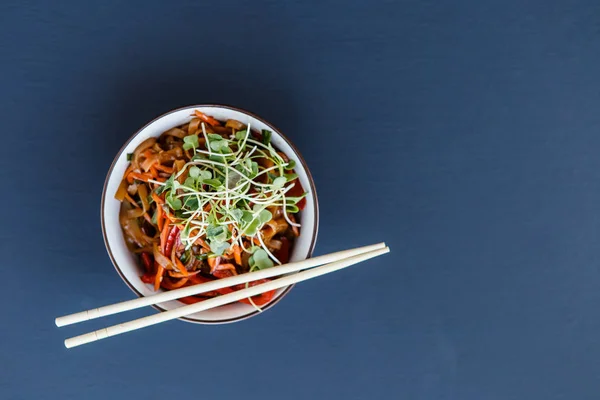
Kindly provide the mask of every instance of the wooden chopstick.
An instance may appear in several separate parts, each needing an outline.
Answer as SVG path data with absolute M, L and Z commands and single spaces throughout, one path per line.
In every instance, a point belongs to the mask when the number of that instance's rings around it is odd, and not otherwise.
M 216 307 L 250 297 L 269 291 L 310 279 L 345 268 L 366 260 L 389 252 L 389 247 L 364 253 L 319 267 L 311 269 L 287 276 L 262 284 L 244 289 L 197 303 L 141 318 L 105 328 L 92 332 L 64 340 L 65 347 L 70 348 L 127 332 L 143 328 Z
M 60 317 L 55 319 L 55 323 L 59 327 L 135 309 L 202 293 L 275 276 L 282 275 L 340 260 L 371 251 L 385 248 L 385 242 L 376 244 L 332 253 L 259 271 L 239 275 L 231 277 L 160 293 L 150 296 L 142 297 Z

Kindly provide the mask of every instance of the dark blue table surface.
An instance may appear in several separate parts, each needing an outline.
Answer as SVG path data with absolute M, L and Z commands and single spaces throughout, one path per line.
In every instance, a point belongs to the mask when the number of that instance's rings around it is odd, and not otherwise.
M 134 398 L 281 399 L 597 399 L 600 389 L 600 89 L 600 4 L 596 1 L 403 1 L 365 2 L 236 1 L 54 2 L 6 0 L 0 4 L 0 100 L 2 183 L 0 246 L 3 256 L 0 325 L 0 399 L 125 399 Z M 107 170 L 118 149 L 135 130 L 154 117 L 176 107 L 200 103 L 225 103 L 252 110 L 281 128 L 300 148 L 313 172 L 320 200 L 321 224 L 316 254 L 386 240 L 393 254 L 361 266 L 300 285 L 276 307 L 253 319 L 225 326 L 198 326 L 175 321 L 71 350 L 62 345 L 66 337 L 154 312 L 145 310 L 61 329 L 54 327 L 55 316 L 132 298 L 132 294 L 115 272 L 104 249 L 99 222 L 100 195 Z

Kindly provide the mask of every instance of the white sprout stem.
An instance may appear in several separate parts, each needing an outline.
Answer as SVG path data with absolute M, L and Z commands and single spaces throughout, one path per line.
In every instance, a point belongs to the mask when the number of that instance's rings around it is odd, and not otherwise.
M 283 195 L 283 212 L 285 220 L 291 225 L 297 227 L 301 227 L 301 224 L 296 223 L 291 221 L 288 216 L 288 214 L 286 208 L 286 204 L 285 195 Z

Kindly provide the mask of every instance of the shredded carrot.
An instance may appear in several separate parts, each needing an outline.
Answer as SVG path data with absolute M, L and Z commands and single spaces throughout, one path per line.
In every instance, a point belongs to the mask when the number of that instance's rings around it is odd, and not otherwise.
M 142 173 L 130 172 L 128 175 L 128 182 L 130 178 L 139 180 L 144 182 L 148 182 L 148 180 L 153 178 L 151 174 L 147 173 Z
M 187 276 L 188 274 L 188 272 L 186 268 L 183 264 L 179 259 L 179 258 L 175 256 L 174 258 L 176 263 L 176 265 L 182 275 Z M 173 253 L 175 253 L 174 250 Z
M 171 174 L 174 172 L 174 168 L 170 167 L 164 166 L 161 164 L 157 164 L 154 166 L 157 170 L 162 171 Z
M 165 248 L 169 232 L 169 224 L 167 223 L 165 223 L 160 235 L 160 248 L 163 253 L 165 252 Z
M 155 276 L 154 285 L 154 290 L 157 291 L 160 287 L 161 282 L 163 277 L 164 269 L 165 268 L 161 265 L 157 263 L 157 272 Z
M 161 205 L 157 205 L 157 222 L 158 230 L 162 232 L 163 224 L 164 223 L 163 216 L 163 210 Z
M 129 194 L 130 193 L 126 193 L 125 196 L 126 199 L 133 205 L 137 208 L 141 208 L 140 207 L 137 203 Z
M 167 211 L 165 211 L 165 215 L 166 219 L 167 219 L 172 222 L 175 222 L 175 217 L 172 215 Z
M 133 171 L 133 165 L 130 164 L 128 168 L 126 170 L 123 176 L 124 180 L 126 178 L 128 178 L 129 173 Z M 131 183 L 133 182 L 128 182 Z
M 212 117 L 208 116 L 197 110 L 195 110 L 195 115 L 202 120 L 212 126 L 219 126 L 221 125 L 219 121 L 218 121 Z
M 165 203 L 163 199 L 158 195 L 154 192 L 152 192 L 151 196 L 154 201 L 159 205 L 163 205 Z
M 151 149 L 153 148 L 149 148 L 149 149 L 145 151 L 142 153 L 145 158 L 149 158 L 151 156 L 155 154 L 155 152 Z
M 201 247 L 210 252 L 210 247 L 202 238 L 198 238 L 194 243 L 195 244 L 199 244 Z
M 234 254 L 235 263 L 241 266 L 242 265 L 241 252 L 241 247 L 238 245 L 234 245 L 236 246 L 233 246 Z
M 212 272 L 216 266 L 216 261 L 218 257 L 207 257 L 209 258 L 207 260 Z
M 158 176 L 158 172 L 154 165 L 150 167 L 150 174 L 151 174 L 153 179 L 156 179 Z

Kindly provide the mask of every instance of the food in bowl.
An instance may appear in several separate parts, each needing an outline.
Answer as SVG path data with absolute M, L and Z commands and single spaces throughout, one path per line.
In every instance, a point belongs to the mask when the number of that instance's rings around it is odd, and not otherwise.
M 296 239 L 300 234 L 298 214 L 306 205 L 306 193 L 294 170 L 295 162 L 271 143 L 271 131 L 265 129 L 258 131 L 235 119 L 219 120 L 196 109 L 193 118 L 184 124 L 167 130 L 157 138 L 150 137 L 141 142 L 133 152 L 127 155 L 129 163 L 114 197 L 121 202 L 119 220 L 128 249 L 136 254 L 143 269 L 140 279 L 155 290 L 169 290 L 266 268 L 288 262 Z M 188 304 L 241 289 L 247 284 L 179 299 Z M 242 301 L 259 309 L 272 300 L 275 292 L 268 292 Z M 261 281 L 251 282 L 250 286 L 265 282 Z

